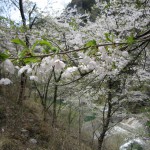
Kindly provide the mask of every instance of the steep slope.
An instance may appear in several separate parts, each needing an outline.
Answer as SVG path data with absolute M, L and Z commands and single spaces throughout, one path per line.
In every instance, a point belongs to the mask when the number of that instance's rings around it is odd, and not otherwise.
M 0 150 L 78 150 L 79 148 L 78 139 L 76 136 L 72 135 L 66 131 L 62 125 L 58 124 L 56 128 L 53 128 L 49 122 L 45 122 L 41 119 L 42 117 L 42 113 L 41 107 L 39 103 L 32 100 L 26 100 L 22 106 L 19 106 L 16 102 L 16 95 L 18 94 L 11 95 L 12 93 L 11 92 L 7 93 L 7 96 L 1 92 L 0 97 Z M 84 150 L 91 150 L 91 148 L 82 143 L 81 144 L 81 149 Z M 7 88 L 1 90 L 7 92 L 11 90 L 7 87 Z

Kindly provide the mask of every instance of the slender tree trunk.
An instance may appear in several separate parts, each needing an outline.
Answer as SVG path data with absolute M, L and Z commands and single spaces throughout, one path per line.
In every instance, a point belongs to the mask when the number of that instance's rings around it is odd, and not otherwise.
M 47 111 L 46 107 L 43 107 L 43 121 L 46 122 L 47 118 Z
M 79 132 L 78 130 L 79 134 L 78 132 L 79 136 L 79 149 L 81 146 L 81 101 L 79 97 L 79 130 L 78 128 Z
M 21 76 L 20 87 L 20 89 L 17 103 L 21 105 L 23 101 L 25 92 L 26 84 L 26 78 L 27 80 L 26 75 L 24 72 Z
M 57 106 L 56 102 L 57 104 L 57 95 L 58 87 L 59 86 L 55 85 L 54 90 L 54 94 L 53 107 L 53 116 L 52 125 L 54 128 L 56 124 L 57 114 L 56 116 L 56 111 L 57 107 L 56 109 Z
M 2 77 L 2 70 L 0 65 L 0 80 Z M 0 86 L 0 93 L 2 93 L 2 86 Z M 1 62 L 0 61 L 0 63 L 1 63 Z
M 53 105 L 53 115 L 52 126 L 55 127 L 56 126 L 57 116 L 57 99 L 58 87 L 57 82 L 58 84 L 61 79 L 61 76 L 63 72 L 61 70 L 61 72 L 58 78 L 56 78 L 56 75 L 53 67 L 54 75 L 55 84 L 54 87 L 54 92 Z
M 48 108 L 47 107 L 47 103 L 48 89 L 52 76 L 53 72 L 53 70 L 48 79 L 48 81 L 45 88 L 44 87 L 44 92 L 43 96 L 40 96 L 41 98 L 43 109 L 44 115 L 44 119 L 42 120 L 46 121 L 47 117 Z M 38 89 L 39 93 L 41 92 L 39 91 Z M 41 95 L 42 94 L 40 94 L 40 95 Z
M 70 103 L 69 108 L 68 121 L 68 130 L 70 134 L 71 125 L 72 119 L 71 118 L 72 112 L 72 108 Z
M 18 103 L 21 104 L 22 104 L 22 102 L 24 98 L 26 83 L 27 78 L 25 73 L 21 74 L 20 89 L 18 99 Z M 26 33 L 26 31 L 28 27 L 27 28 L 25 13 L 24 14 L 23 0 L 19 0 L 19 9 L 22 21 L 23 27 L 25 31 Z M 29 38 L 25 33 L 25 39 L 26 45 L 29 49 L 30 45 Z M 35 21 L 36 17 L 35 17 L 33 21 L 34 22 L 29 22 L 29 29 L 32 29 L 32 27 Z M 30 11 L 29 16 L 30 18 L 32 14 L 36 6 L 37 5 L 34 5 L 31 12 Z M 22 60 L 22 65 L 25 65 L 23 61 Z
M 106 118 L 102 119 L 104 120 L 103 124 L 103 128 L 101 133 L 98 139 L 98 150 L 102 150 L 103 143 L 106 133 L 108 130 L 111 117 L 112 107 L 111 100 L 112 102 L 112 95 L 111 91 L 112 87 L 112 83 L 111 79 L 109 79 L 108 84 L 108 90 L 109 88 L 107 101 L 108 105 L 108 110 Z
M 23 73 L 22 75 L 21 73 L 20 87 L 19 96 L 18 97 L 18 101 L 17 99 L 18 104 L 22 104 L 22 102 L 24 98 L 25 90 L 26 86 L 26 82 L 27 78 L 25 73 Z M 27 28 L 26 23 L 26 19 L 24 14 L 23 1 L 24 0 L 19 0 L 19 6 L 20 14 L 21 16 L 24 29 L 26 29 Z M 25 39 L 27 47 L 29 47 L 29 40 L 27 36 L 25 36 Z M 21 63 L 24 65 L 24 62 Z

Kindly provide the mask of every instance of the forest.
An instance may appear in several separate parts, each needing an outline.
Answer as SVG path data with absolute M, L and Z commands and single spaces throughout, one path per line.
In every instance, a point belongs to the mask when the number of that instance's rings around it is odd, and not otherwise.
M 51 13 L 51 0 L 47 0 L 47 5 L 43 11 L 35 2 L 31 0 L 0 0 L 0 150 L 150 150 L 150 0 L 72 0 L 58 16 L 55 12 Z M 19 16 L 15 15 L 18 10 Z M 10 17 L 14 15 L 16 19 Z

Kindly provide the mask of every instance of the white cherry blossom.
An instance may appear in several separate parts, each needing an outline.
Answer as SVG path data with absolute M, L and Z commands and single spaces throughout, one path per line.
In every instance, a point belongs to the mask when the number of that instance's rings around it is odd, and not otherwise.
M 30 80 L 37 81 L 38 81 L 38 77 L 36 76 L 30 76 Z
M 65 64 L 64 62 L 58 59 L 54 61 L 54 66 L 56 71 L 59 70 L 60 70 L 64 69 L 66 65 Z
M 2 64 L 2 65 L 4 68 L 4 70 L 12 74 L 14 74 L 15 68 L 12 62 L 8 59 L 6 59 Z
M 32 70 L 29 65 L 25 65 L 27 66 L 23 66 L 18 72 L 18 76 L 19 76 L 26 71 L 29 73 L 31 73 L 31 69 Z
M 12 81 L 10 79 L 6 78 L 2 78 L 0 81 L 0 85 L 8 85 L 12 83 Z

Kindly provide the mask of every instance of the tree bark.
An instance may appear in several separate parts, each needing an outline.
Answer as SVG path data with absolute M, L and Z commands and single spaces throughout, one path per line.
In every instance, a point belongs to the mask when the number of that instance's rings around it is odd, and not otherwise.
M 22 105 L 22 104 L 24 97 L 26 85 L 26 78 L 27 80 L 26 75 L 24 72 L 22 75 L 21 73 L 20 85 L 20 89 L 18 99 L 17 103 L 18 101 L 18 104 Z
M 18 100 L 17 99 L 18 104 L 21 104 L 21 106 L 24 98 L 24 97 L 26 85 L 26 79 L 27 81 L 26 73 L 22 73 L 21 75 L 20 84 L 20 89 L 19 93 Z M 26 24 L 26 20 L 24 12 L 23 4 L 23 0 L 19 0 L 19 8 L 21 16 L 24 29 L 26 30 L 27 26 Z M 25 41 L 28 48 L 29 46 L 29 39 L 25 34 Z M 22 64 L 23 65 L 25 65 L 23 61 Z
M 57 101 L 57 95 L 58 87 L 59 86 L 55 85 L 54 90 L 54 94 L 53 107 L 53 115 L 52 126 L 55 127 L 56 123 L 57 116 L 56 113 L 56 107 L 57 103 L 56 105 Z
M 107 101 L 108 105 L 108 110 L 106 118 L 107 119 L 103 118 L 103 121 L 104 119 L 102 131 L 98 139 L 98 150 L 102 150 L 103 143 L 106 133 L 108 130 L 111 117 L 112 107 L 111 100 L 112 102 L 112 95 L 111 91 L 112 87 L 112 83 L 111 79 L 109 79 L 108 84 L 108 90 L 109 88 Z

